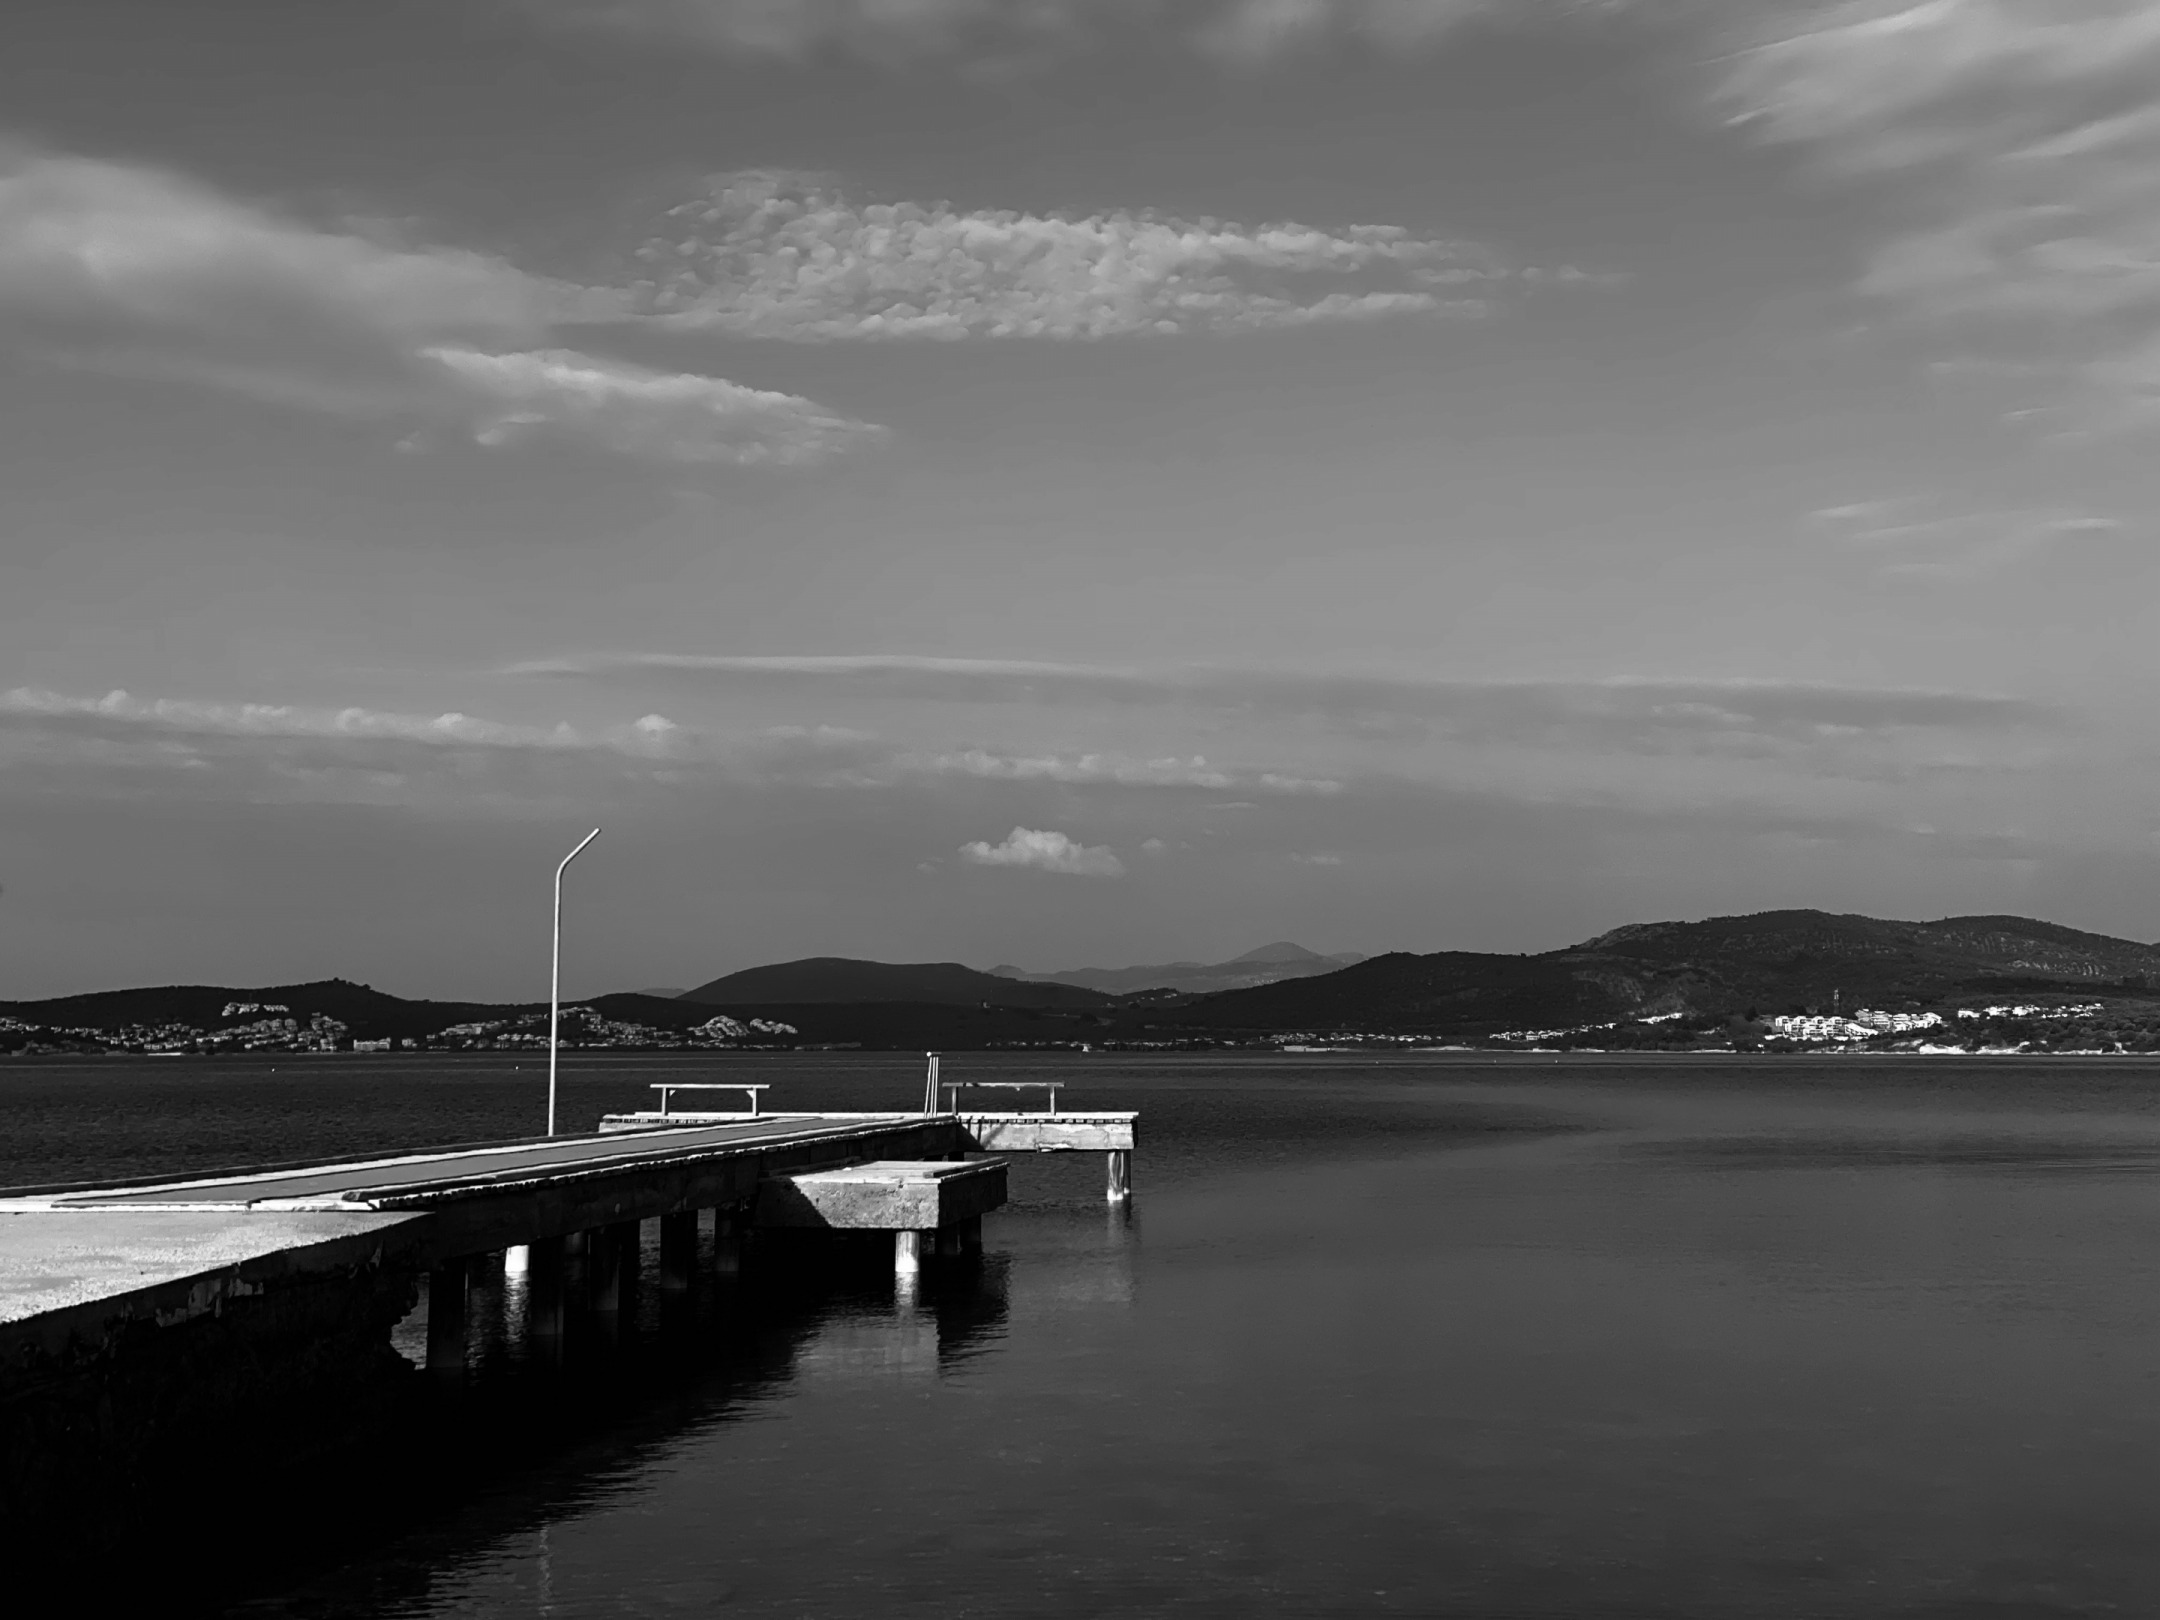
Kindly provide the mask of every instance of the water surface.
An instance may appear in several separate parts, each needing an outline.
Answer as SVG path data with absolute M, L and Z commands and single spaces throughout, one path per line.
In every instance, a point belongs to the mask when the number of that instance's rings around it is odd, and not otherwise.
M 321 1568 L 249 1595 L 240 1612 L 279 1615 L 1201 1616 L 2010 1617 L 2160 1613 L 2153 1501 L 2160 1486 L 2160 1065 L 2123 1060 L 1361 1058 L 947 1059 L 947 1076 L 1065 1078 L 1071 1103 L 1143 1110 L 1133 1217 L 1106 1211 L 1094 1156 L 1019 1161 L 1012 1207 L 987 1221 L 984 1272 L 907 1304 L 874 1272 L 808 1297 L 686 1372 L 652 1376 L 603 1426 L 573 1431 Z M 545 1081 L 531 1061 L 281 1058 L 272 1064 L 77 1061 L 0 1064 L 0 1179 L 28 1181 L 400 1147 L 529 1132 Z M 920 1086 L 904 1059 L 839 1055 L 725 1060 L 726 1076 L 773 1080 L 775 1105 L 906 1106 Z M 566 1065 L 566 1118 L 637 1105 L 649 1082 L 713 1059 L 591 1057 Z

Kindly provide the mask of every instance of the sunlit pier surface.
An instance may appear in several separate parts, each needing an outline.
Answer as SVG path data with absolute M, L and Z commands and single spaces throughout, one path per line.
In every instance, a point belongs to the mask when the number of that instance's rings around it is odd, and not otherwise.
M 0 1515 L 23 1526 L 50 1514 L 41 1504 L 101 1490 L 100 1479 L 136 1476 L 146 1458 L 223 1442 L 304 1455 L 315 1422 L 327 1430 L 357 1419 L 341 1409 L 341 1389 L 377 1383 L 394 1333 L 423 1334 L 428 1382 L 446 1391 L 464 1384 L 474 1335 L 471 1300 L 516 1278 L 523 1356 L 538 1366 L 562 1365 L 567 1321 L 607 1326 L 634 1317 L 642 1290 L 686 1297 L 703 1267 L 716 1280 L 740 1274 L 753 1254 L 760 1274 L 811 1268 L 887 1233 L 895 1287 L 904 1301 L 930 1270 L 979 1264 L 983 1216 L 1006 1203 L 1006 1163 L 993 1152 L 1101 1151 L 1109 1158 L 1112 1205 L 1129 1198 L 1133 1114 L 905 1112 L 766 1113 L 761 1090 L 736 1086 L 737 1112 L 611 1115 L 596 1132 L 349 1161 L 248 1167 L 187 1176 L 0 1190 Z

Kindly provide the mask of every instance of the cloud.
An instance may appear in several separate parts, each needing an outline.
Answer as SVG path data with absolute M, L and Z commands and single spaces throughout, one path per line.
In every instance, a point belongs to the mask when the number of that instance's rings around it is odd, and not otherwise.
M 800 60 L 833 51 L 894 67 L 938 62 L 1004 76 L 1065 56 L 1125 48 L 1181 52 L 1247 68 L 1337 40 L 1388 54 L 1430 48 L 1469 24 L 1521 26 L 1560 17 L 1620 9 L 1626 0 L 1025 0 L 687 0 L 510 0 L 518 10 L 556 28 L 596 30 L 657 43 L 688 43 L 723 56 Z
M 176 378 L 266 401 L 358 418 L 410 421 L 465 433 L 489 445 L 544 431 L 644 458 L 683 462 L 800 462 L 859 442 L 874 431 L 798 398 L 704 377 L 667 375 L 562 348 L 555 336 L 562 327 L 630 318 L 618 294 L 532 275 L 497 257 L 446 247 L 401 245 L 355 229 L 325 229 L 231 198 L 177 174 L 86 159 L 0 152 L 0 340 L 66 364 Z
M 643 306 L 672 324 L 754 337 L 796 340 L 1010 337 L 1081 339 L 1169 332 L 1257 330 L 1398 316 L 1481 313 L 1476 291 L 1507 276 L 1489 251 L 1391 226 L 1362 224 L 1332 231 L 1288 223 L 1253 226 L 1123 210 L 1072 218 L 1004 210 L 960 212 L 943 203 L 856 204 L 819 177 L 760 171 L 718 177 L 709 196 L 669 210 L 666 230 L 637 251 Z
M 1140 759 L 1093 753 L 1071 756 L 1013 756 L 977 748 L 938 756 L 930 762 L 933 770 L 998 780 L 1162 786 L 1192 786 L 1224 790 L 1236 784 L 1233 775 L 1209 765 L 1203 757 Z
M 1735 123 L 1762 138 L 1810 152 L 1828 172 L 1898 188 L 1915 221 L 1879 246 L 1861 287 L 1865 292 L 1968 327 L 1983 346 L 2043 361 L 2119 422 L 2160 419 L 2160 7 L 2151 0 L 1894 0 L 1769 0 L 1739 13 L 1752 19 L 1727 61 L 1720 95 Z
M 821 786 L 872 788 L 956 778 L 1030 785 L 1228 789 L 1299 795 L 1339 793 L 1340 782 L 1218 767 L 1201 756 L 1141 758 L 1114 753 L 1014 754 L 978 747 L 940 752 L 907 750 L 863 731 L 843 726 L 768 726 L 752 734 L 705 732 L 656 713 L 602 729 L 511 724 L 461 713 L 413 714 L 355 706 L 340 708 L 138 697 L 119 689 L 94 698 L 32 688 L 0 691 L 0 725 L 40 727 L 53 733 L 148 741 L 158 756 L 169 757 L 204 739 L 361 746 L 389 743 L 468 749 L 613 753 L 672 766 L 678 781 L 715 769 Z
M 971 67 L 1008 72 L 1056 57 L 1132 43 L 1151 51 L 1167 47 L 1238 65 L 1251 65 L 1337 38 L 1389 53 L 1430 46 L 1470 22 L 1512 23 L 1609 8 L 1613 0 L 1025 0 L 604 0 L 512 0 L 520 10 L 555 26 L 601 30 L 668 43 L 686 43 L 726 55 L 799 60 L 832 50 L 888 65 L 950 60 Z
M 1203 756 L 1139 758 L 1112 753 L 1085 753 L 1074 755 L 1013 755 L 978 747 L 932 756 L 918 766 L 930 772 L 1004 781 L 1190 788 L 1218 791 L 1241 789 L 1277 794 L 1336 794 L 1343 790 L 1342 782 L 1270 772 L 1244 772 L 1212 764 Z
M 1810 516 L 1809 527 L 1848 549 L 1872 556 L 1884 576 L 1943 581 L 1983 580 L 2072 543 L 2119 534 L 2124 526 L 2117 519 L 2088 513 L 2021 510 L 1982 512 L 1944 511 L 1938 502 L 1919 497 L 1861 502 L 1823 509 Z
M 1137 678 L 1138 672 L 1103 666 L 1048 662 L 871 654 L 819 655 L 719 655 L 646 653 L 553 658 L 511 665 L 504 673 L 523 675 L 587 675 L 639 670 L 668 670 L 754 676 L 834 678 L 914 676 L 1023 682 Z
M 1476 730 L 1552 730 L 1588 724 L 1642 723 L 1693 731 L 1741 726 L 1797 735 L 1825 726 L 1880 731 L 1940 728 L 2008 728 L 2043 722 L 2051 711 L 2026 699 L 1992 693 L 1769 680 L 1673 680 L 1619 676 L 1602 680 L 1462 679 L 1195 666 L 1155 667 L 896 655 L 740 656 L 661 654 L 591 654 L 509 665 L 504 674 L 790 690 L 957 704 L 1101 704 L 1196 707 L 1266 718 L 1306 713 L 1355 726 L 1404 719 Z M 1273 784 L 1280 791 L 1300 791 L 1286 775 Z
M 994 845 L 982 840 L 963 845 L 958 852 L 962 859 L 974 865 L 1027 868 L 1066 875 L 1121 878 L 1126 867 L 1107 846 L 1082 846 L 1062 832 L 1033 830 L 1016 826 L 1002 843 Z
M 1768 714 L 1774 694 L 1697 688 L 1680 703 L 1670 687 L 1602 713 L 1541 708 L 1452 723 L 1411 747 L 1388 742 L 1369 752 L 1264 719 L 1253 741 L 1310 770 L 1325 759 L 1331 776 L 1229 767 L 1210 755 L 929 749 L 834 725 L 707 728 L 697 710 L 624 704 L 610 721 L 516 723 L 469 712 L 55 694 L 29 689 L 0 693 L 0 814 L 50 814 L 67 805 L 197 806 L 204 816 L 248 806 L 347 806 L 477 824 L 549 821 L 697 825 L 756 815 L 775 828 L 824 827 L 859 855 L 865 839 L 904 869 L 948 842 L 951 826 L 1010 826 L 1011 836 L 970 844 L 957 863 L 1108 877 L 1126 863 L 1243 861 L 1286 878 L 1333 854 L 1358 871 L 1427 858 L 1461 813 L 1495 829 L 1523 817 L 1573 816 L 1581 836 L 1632 824 L 1857 830 L 1932 825 L 1960 838 L 2040 825 L 2059 841 L 2114 839 L 2160 770 L 2131 713 L 2070 717 L 2035 708 L 2024 721 L 1988 712 L 1975 724 L 1895 725 L 1861 707 Z M 1091 846 L 1055 829 L 1074 820 L 1119 832 Z M 967 755 L 1055 766 L 976 769 Z M 1267 781 L 1331 782 L 1335 792 L 1269 788 Z M 1226 791 L 1199 780 L 1218 771 L 1236 783 Z
M 168 699 L 141 700 L 120 689 L 99 698 L 80 698 L 32 687 L 0 692 L 0 715 L 197 735 L 405 742 L 501 748 L 578 748 L 590 744 L 567 724 L 550 728 L 508 725 L 454 713 L 426 716 L 357 708 L 317 709 L 254 703 L 237 704 Z M 630 734 L 655 741 L 675 729 L 664 717 L 649 715 L 632 727 Z
M 541 428 L 570 428 L 622 452 L 663 461 L 800 464 L 820 459 L 882 433 L 871 425 L 847 420 L 801 398 L 698 375 L 667 374 L 562 350 L 494 355 L 467 350 L 437 348 L 423 351 L 483 395 L 501 401 L 500 414 L 481 418 L 474 435 L 483 444 L 503 444 Z

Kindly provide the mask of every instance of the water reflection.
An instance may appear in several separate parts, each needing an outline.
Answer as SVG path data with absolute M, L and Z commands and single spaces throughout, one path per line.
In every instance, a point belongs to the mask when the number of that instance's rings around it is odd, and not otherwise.
M 432 1405 L 386 1456 L 355 1463 L 355 1478 L 382 1468 L 416 1478 L 403 1499 L 377 1490 L 347 1505 L 361 1512 L 336 1543 L 323 1542 L 274 1574 L 284 1593 L 239 1599 L 235 1611 L 259 1615 L 433 1611 L 443 1583 L 491 1567 L 486 1587 L 551 1613 L 551 1528 L 651 1477 L 716 1430 L 763 1413 L 789 1393 L 935 1381 L 997 1346 L 1005 1334 L 1012 1262 L 1006 1254 L 935 1258 L 908 1286 L 892 1274 L 890 1239 L 867 1245 L 752 1244 L 739 1272 L 716 1269 L 728 1241 L 706 1231 L 689 1293 L 665 1296 L 657 1285 L 657 1249 L 647 1246 L 636 1308 L 612 1323 L 588 1304 L 590 1255 L 566 1256 L 564 1330 L 559 1356 L 529 1334 L 530 1267 L 513 1254 L 474 1266 L 469 1290 L 469 1374 L 463 1386 Z M 305 1566 L 347 1557 L 357 1542 L 375 1546 L 363 1567 L 307 1579 Z M 425 1302 L 397 1331 L 401 1347 L 426 1344 Z

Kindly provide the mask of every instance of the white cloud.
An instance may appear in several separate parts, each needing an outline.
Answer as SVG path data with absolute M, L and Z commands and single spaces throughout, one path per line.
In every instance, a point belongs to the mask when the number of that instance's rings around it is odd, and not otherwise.
M 937 771 L 999 780 L 1163 786 L 1195 786 L 1221 790 L 1234 786 L 1236 779 L 1229 773 L 1210 766 L 1204 757 L 1141 759 L 1094 753 L 1071 756 L 1012 756 L 977 748 L 934 757 L 929 767 Z
M 1118 877 L 1125 874 L 1125 866 L 1107 846 L 1082 846 L 1062 832 L 1015 827 L 1003 842 L 995 845 L 982 840 L 963 845 L 958 852 L 963 860 L 982 866 L 1030 868 L 1064 875 Z
M 640 248 L 641 297 L 653 312 L 670 322 L 747 336 L 799 340 L 995 337 L 1092 338 L 1166 332 L 1243 330 L 1482 310 L 1474 291 L 1506 275 L 1485 250 L 1379 225 L 1326 230 L 1286 223 L 1252 226 L 1123 210 L 1077 218 L 999 210 L 960 212 L 944 204 L 856 204 L 816 177 L 752 171 L 718 178 L 710 196 L 669 210 L 667 232 Z
M 253 703 L 226 703 L 173 699 L 140 699 L 121 689 L 97 698 L 76 697 L 41 689 L 19 688 L 0 693 L 0 715 L 209 736 L 401 742 L 449 746 L 536 749 L 663 747 L 677 728 L 663 717 L 650 714 L 627 729 L 598 738 L 587 737 L 564 723 L 549 727 L 511 725 L 452 712 L 429 716 L 351 707 L 336 709 Z
M 2047 363 L 2119 419 L 2160 419 L 2160 4 L 2141 0 L 1766 0 L 1740 14 L 1753 18 L 1752 33 L 1727 60 L 1723 95 L 1736 120 L 1762 137 L 1808 150 L 1834 172 L 1902 186 L 1914 223 L 1881 245 L 1862 285 L 1865 291 L 1940 317 L 1971 323 L 1977 342 Z
M 512 0 L 523 10 L 556 25 L 602 29 L 669 42 L 685 42 L 728 55 L 798 59 L 835 49 L 876 62 L 903 63 L 943 59 L 994 71 L 1010 71 L 1048 58 L 1136 39 L 1151 49 L 1164 45 L 1239 64 L 1253 64 L 1327 39 L 1346 38 L 1389 53 L 1429 45 L 1476 19 L 1512 22 L 1607 7 L 1613 0 L 1333 0 L 913 0 Z
M 672 461 L 802 461 L 861 440 L 869 431 L 805 400 L 704 377 L 670 376 L 559 348 L 553 334 L 568 324 L 627 318 L 620 296 L 529 274 L 501 258 L 452 248 L 396 244 L 355 229 L 324 229 L 229 197 L 181 176 L 101 161 L 0 152 L 0 340 L 75 365 L 177 377 L 275 403 L 357 417 L 435 423 L 495 445 L 537 430 L 563 433 L 636 456 Z
M 1975 512 L 1945 510 L 1940 503 L 1923 497 L 1856 502 L 1811 513 L 1810 527 L 1846 548 L 1870 557 L 1881 575 L 1943 581 L 1987 579 L 2074 542 L 2116 535 L 2123 529 L 2120 520 L 2084 512 L 2019 510 Z
M 979 747 L 930 757 L 918 764 L 931 772 L 1006 781 L 1200 788 L 1219 791 L 1242 787 L 1277 794 L 1336 794 L 1344 785 L 1334 780 L 1293 776 L 1275 772 L 1247 773 L 1212 764 L 1202 755 L 1142 758 L 1110 753 L 1086 753 L 1074 755 L 1011 755 Z
M 1330 779 L 1292 776 L 1275 773 L 1263 773 L 1255 779 L 1254 785 L 1269 792 L 1291 794 L 1334 795 L 1343 791 L 1343 783 Z
M 561 350 L 533 353 L 487 354 L 464 349 L 433 348 L 423 351 L 482 395 L 501 401 L 499 413 L 481 419 L 474 436 L 484 444 L 506 443 L 535 430 L 570 427 L 616 450 L 663 461 L 799 464 L 819 459 L 880 433 L 878 429 L 839 417 L 805 399 L 699 375 L 668 374 Z
M 1667 728 L 1700 729 L 1709 715 L 1772 732 L 1806 731 L 1823 723 L 1890 732 L 1918 728 L 2013 728 L 2049 718 L 2043 705 L 1995 693 L 1744 678 L 1696 680 L 1619 676 L 1598 680 L 1487 679 L 1204 666 L 1089 665 L 905 655 L 733 656 L 629 653 L 553 658 L 509 666 L 503 674 L 643 682 L 657 677 L 686 683 L 810 688 L 858 695 L 961 704 L 1047 703 L 1201 707 L 1248 716 L 1307 714 L 1357 725 L 1395 717 L 1470 727 L 1533 730 L 1652 722 Z M 1324 779 L 1282 774 L 1266 785 L 1280 792 L 1329 792 Z
M 507 667 L 503 673 L 515 675 L 589 675 L 633 669 L 702 672 L 723 675 L 854 678 L 939 676 L 1020 682 L 1036 679 L 1071 680 L 1103 676 L 1136 677 L 1138 672 L 1103 666 L 1012 660 L 869 654 L 823 655 L 716 655 L 645 653 L 588 655 L 527 661 Z

